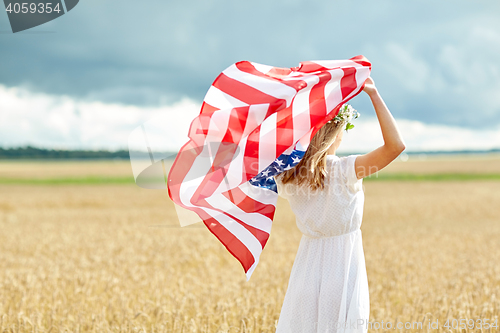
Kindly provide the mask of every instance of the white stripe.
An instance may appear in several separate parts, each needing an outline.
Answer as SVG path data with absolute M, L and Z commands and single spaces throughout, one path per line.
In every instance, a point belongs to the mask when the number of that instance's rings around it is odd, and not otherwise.
M 211 160 L 213 162 L 214 155 L 217 152 L 219 143 L 215 140 L 209 147 L 206 143 L 204 146 L 201 154 L 196 157 L 188 172 L 183 180 L 179 189 L 179 196 L 182 203 L 186 206 L 195 207 L 190 200 L 197 189 L 212 166 Z M 212 138 L 210 137 L 220 138 L 220 132 L 219 127 L 227 129 L 227 123 L 228 125 L 231 110 L 221 110 L 215 112 L 211 119 L 207 135 L 207 139 Z
M 238 145 L 238 154 L 231 162 L 225 178 L 220 184 L 215 193 L 222 193 L 241 184 L 243 177 L 244 172 L 245 174 L 244 165 L 244 155 L 248 138 L 248 134 L 255 130 L 264 119 L 268 111 L 269 104 L 260 104 L 256 105 L 250 105 L 247 120 L 245 124 L 245 128 L 243 131 L 242 139 Z M 214 127 L 214 133 L 216 133 L 218 128 Z M 220 111 L 216 112 L 217 113 L 222 112 Z M 229 121 L 228 117 L 227 121 Z
M 297 91 L 293 88 L 274 80 L 263 78 L 252 74 L 246 73 L 240 70 L 234 65 L 233 65 L 223 71 L 226 76 L 258 90 L 265 94 L 272 96 L 279 99 L 285 99 L 287 107 L 291 103 L 292 99 L 296 92 Z
M 332 77 L 330 81 L 325 85 L 324 93 L 327 112 L 331 112 L 338 104 L 342 102 L 342 94 L 340 85 L 340 81 L 344 75 L 343 70 L 339 69 L 337 70 L 333 70 L 329 71 Z
M 258 104 L 249 106 L 249 111 L 244 131 L 242 136 L 246 137 L 262 123 L 269 109 L 269 104 Z
M 294 146 L 293 145 L 291 146 L 285 150 L 282 154 L 290 155 L 293 151 L 294 150 Z
M 253 200 L 258 201 L 264 204 L 272 205 L 276 206 L 278 195 L 277 193 L 271 190 L 257 187 L 252 185 L 248 182 L 247 182 L 239 186 L 240 190 Z
M 191 203 L 191 199 L 206 175 L 209 171 L 211 167 L 209 150 L 207 144 L 203 148 L 202 153 L 196 157 L 196 158 L 190 169 L 183 180 L 179 189 L 179 197 L 182 204 L 188 207 L 198 207 Z
M 312 134 L 313 130 L 312 127 L 300 140 L 301 147 L 303 147 L 303 150 L 307 150 L 308 145 L 309 145 L 312 138 Z
M 243 106 L 247 106 L 248 104 L 231 96 L 227 94 L 215 87 L 211 86 L 208 91 L 203 101 L 214 107 L 220 109 L 231 109 L 235 107 Z
M 267 74 L 270 70 L 274 68 L 273 66 L 265 65 L 252 62 L 250 62 L 255 68 L 258 71 L 264 74 Z
M 296 145 L 296 149 L 299 151 L 301 151 L 305 152 L 307 149 L 308 148 L 303 145 L 303 141 L 301 140 L 299 140 Z
M 257 265 L 259 261 L 257 260 L 256 260 L 253 265 L 249 268 L 246 274 L 247 280 L 248 282 Z
M 205 141 L 208 142 L 213 142 L 215 141 L 220 142 L 225 135 L 227 131 L 232 110 L 232 109 L 227 108 L 223 109 L 214 112 L 210 118 L 209 126 Z M 216 152 L 213 150 L 213 154 L 215 157 Z
M 358 88 L 356 89 L 350 94 L 348 96 L 349 98 L 352 94 L 353 95 L 358 92 L 365 81 L 370 75 L 370 69 L 366 67 L 362 67 L 364 68 L 357 69 L 355 75 L 355 77 L 357 85 Z
M 299 72 L 293 71 L 285 77 L 284 76 L 283 80 L 297 80 L 297 77 L 300 77 L 302 79 L 304 75 L 309 75 L 306 73 Z
M 298 140 L 306 133 L 310 130 L 310 109 L 309 98 L 312 86 L 318 82 L 320 78 L 316 77 L 316 82 L 304 89 L 298 92 L 292 104 L 293 130 L 293 142 L 296 142 Z
M 232 219 L 228 216 L 220 212 L 208 208 L 204 208 L 200 207 L 208 214 L 213 217 L 217 221 L 240 241 L 251 253 L 255 261 L 257 261 L 262 251 L 262 246 L 260 242 L 250 231 L 240 224 Z
M 239 208 L 238 206 L 222 194 L 218 194 L 210 197 L 205 200 L 215 209 L 228 213 L 236 218 L 249 225 L 270 234 L 271 228 L 272 220 L 266 216 L 259 213 L 248 213 Z
M 222 193 L 227 191 L 238 186 L 241 182 L 243 178 L 243 173 L 244 163 L 243 165 L 244 157 L 244 153 L 246 145 L 248 138 L 246 137 L 241 140 L 238 146 L 237 154 L 230 163 L 225 177 L 217 189 L 215 193 Z
M 276 159 L 276 135 L 277 113 L 273 113 L 263 121 L 260 129 L 259 138 L 259 170 L 263 170 Z

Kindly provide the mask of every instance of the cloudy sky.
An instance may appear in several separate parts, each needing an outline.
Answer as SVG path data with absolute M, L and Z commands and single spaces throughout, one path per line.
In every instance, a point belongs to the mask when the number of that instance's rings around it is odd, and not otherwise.
M 197 113 L 208 87 L 220 72 L 236 61 L 245 60 L 281 67 L 292 67 L 305 60 L 345 59 L 362 54 L 373 63 L 372 75 L 383 97 L 401 128 L 409 151 L 427 150 L 500 148 L 500 1 L 388 1 L 285 0 L 270 1 L 152 0 L 147 2 L 82 0 L 72 11 L 53 21 L 20 33 L 12 34 L 6 12 L 0 14 L 0 146 L 11 147 L 29 144 L 42 147 L 62 148 L 111 149 L 127 148 L 128 138 L 134 128 L 155 117 L 169 120 L 162 141 L 167 149 L 176 149 L 187 140 L 186 134 L 190 122 Z M 361 94 L 350 102 L 362 114 L 346 137 L 342 150 L 364 152 L 383 143 L 372 106 L 365 95 Z

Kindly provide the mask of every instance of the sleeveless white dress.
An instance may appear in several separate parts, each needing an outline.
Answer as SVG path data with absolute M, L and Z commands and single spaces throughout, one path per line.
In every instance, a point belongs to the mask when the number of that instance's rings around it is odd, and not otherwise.
M 297 226 L 303 234 L 292 269 L 287 290 L 282 307 L 277 327 L 276 333 L 299 333 L 367 332 L 367 325 L 369 317 L 369 292 L 360 226 L 362 222 L 364 199 L 362 180 L 356 178 L 354 163 L 357 155 L 342 157 L 327 155 L 327 168 L 328 176 L 325 180 L 325 188 L 314 192 L 307 187 L 288 183 L 284 184 L 277 178 L 278 193 L 289 201 L 291 207 L 296 216 Z

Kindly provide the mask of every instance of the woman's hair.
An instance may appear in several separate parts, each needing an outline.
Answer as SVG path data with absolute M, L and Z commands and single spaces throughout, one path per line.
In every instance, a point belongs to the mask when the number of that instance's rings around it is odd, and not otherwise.
M 333 121 L 320 128 L 311 141 L 302 159 L 295 167 L 280 174 L 282 184 L 294 182 L 298 185 L 307 184 L 314 190 L 320 188 L 324 188 L 324 180 L 327 173 L 326 170 L 326 161 L 328 150 L 335 140 L 338 134 L 342 131 L 345 126 L 346 121 L 340 122 L 333 122 Z

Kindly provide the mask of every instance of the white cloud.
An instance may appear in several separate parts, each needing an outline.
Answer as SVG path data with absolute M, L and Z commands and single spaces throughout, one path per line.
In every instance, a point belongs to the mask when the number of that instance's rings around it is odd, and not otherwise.
M 172 105 L 157 107 L 139 107 L 129 105 L 79 101 L 66 96 L 59 96 L 35 93 L 19 88 L 10 88 L 0 85 L 0 146 L 11 147 L 27 145 L 64 149 L 127 149 L 129 135 L 133 129 L 151 119 L 165 114 L 169 121 L 162 125 L 165 129 L 162 146 L 168 149 L 175 150 L 187 141 L 187 130 L 191 121 L 199 112 L 200 104 L 189 99 L 184 99 Z
M 18 88 L 10 88 L 0 85 L 0 146 L 11 147 L 30 145 L 41 147 L 65 149 L 127 149 L 130 135 L 134 129 L 144 124 L 150 137 L 149 145 L 158 149 L 177 151 L 188 139 L 187 135 L 190 123 L 199 112 L 201 104 L 185 99 L 175 104 L 157 107 L 141 107 L 118 104 L 108 104 L 100 102 L 84 102 L 67 97 L 34 93 Z M 426 124 L 422 122 L 404 119 L 397 119 L 398 125 L 405 141 L 408 151 L 457 150 L 481 150 L 495 148 L 500 148 L 500 127 L 493 130 Z M 338 152 L 367 152 L 383 144 L 379 123 L 375 118 L 361 117 L 355 121 L 355 128 L 344 135 L 344 140 Z
M 452 126 L 433 124 L 428 124 L 418 121 L 403 119 L 397 119 L 396 121 L 401 134 L 405 142 L 407 152 L 426 151 L 480 150 L 496 149 L 500 148 L 500 126 L 494 130 L 489 130 L 466 128 Z M 384 144 L 379 122 L 375 118 L 361 119 L 355 121 L 355 128 L 344 135 L 342 144 L 339 148 L 339 152 L 368 152 Z

